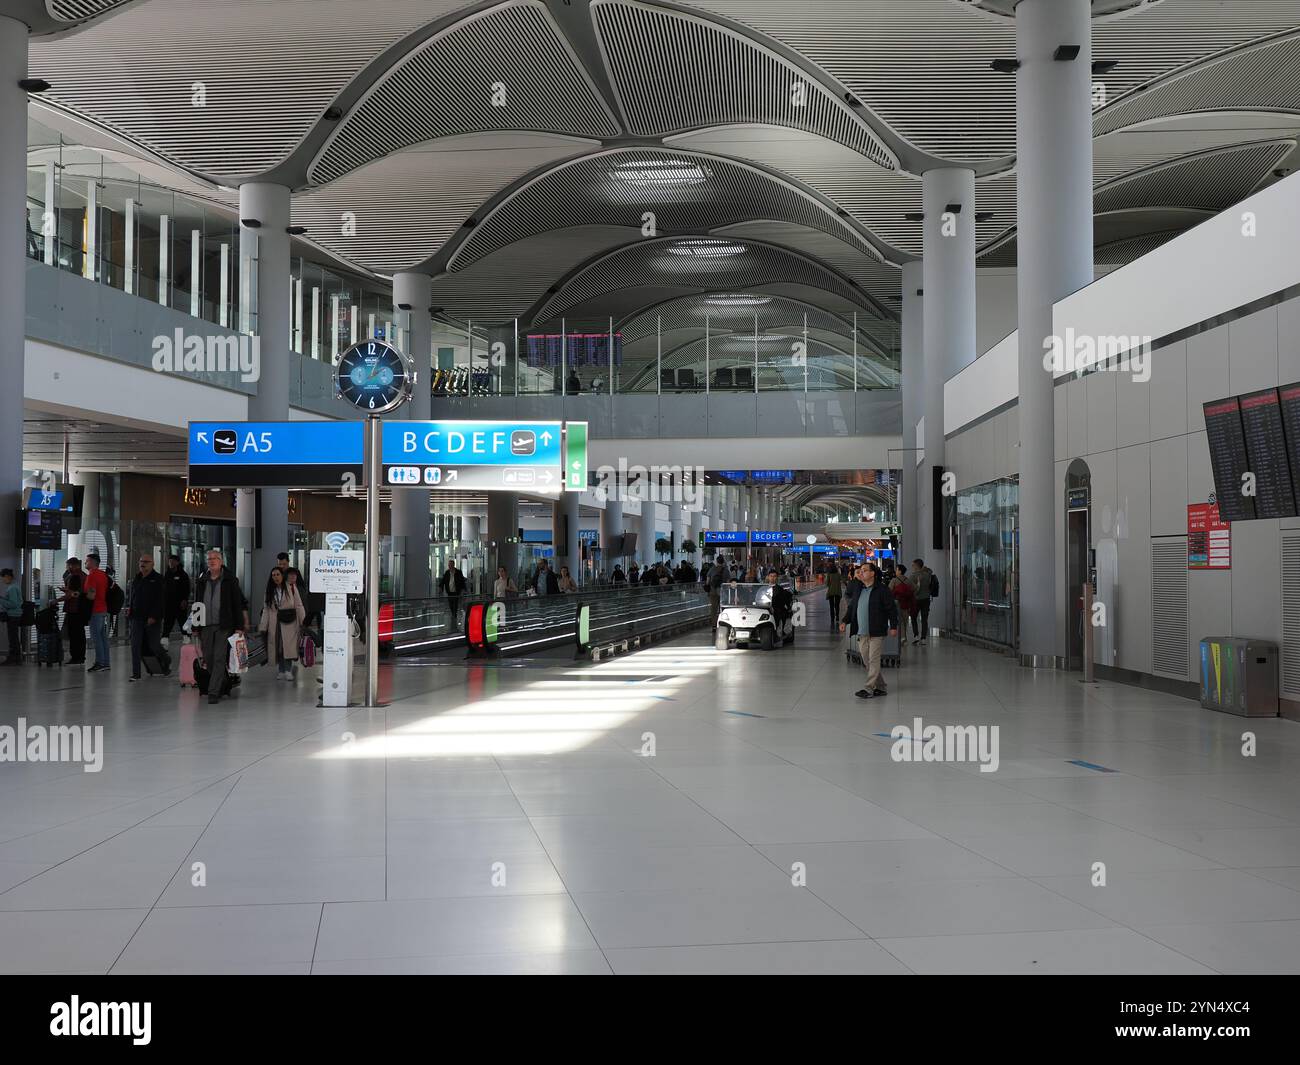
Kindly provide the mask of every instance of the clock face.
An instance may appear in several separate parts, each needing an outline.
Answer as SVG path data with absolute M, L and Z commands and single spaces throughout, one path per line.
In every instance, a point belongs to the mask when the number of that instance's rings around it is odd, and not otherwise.
M 415 376 L 414 371 L 406 357 L 394 347 L 381 340 L 369 340 L 355 345 L 342 354 L 336 369 L 336 388 L 339 396 L 363 412 L 379 414 L 392 410 L 410 397 Z

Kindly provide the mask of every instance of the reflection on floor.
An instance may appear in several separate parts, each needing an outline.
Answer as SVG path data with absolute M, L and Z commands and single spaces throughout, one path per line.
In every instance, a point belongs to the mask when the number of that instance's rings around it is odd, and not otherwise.
M 545 668 L 391 671 L 386 710 L 318 710 L 311 680 L 291 686 L 254 674 L 235 701 L 214 708 L 168 682 L 30 668 L 0 671 L 1 724 L 104 726 L 104 769 L 88 774 L 77 764 L 0 763 L 0 969 L 13 972 L 976 972 L 1292 972 L 1300 970 L 1300 725 L 1213 715 L 1182 699 L 1106 683 L 1087 688 L 1071 675 L 1035 675 L 991 654 L 949 644 L 909 650 L 884 699 L 855 699 L 862 680 L 816 613 L 791 649 L 716 653 L 699 633 L 597 666 L 547 662 Z M 924 723 L 999 727 L 999 769 L 987 774 L 972 762 L 893 761 L 892 725 Z M 1257 754 L 1242 756 L 1242 732 L 1257 734 Z

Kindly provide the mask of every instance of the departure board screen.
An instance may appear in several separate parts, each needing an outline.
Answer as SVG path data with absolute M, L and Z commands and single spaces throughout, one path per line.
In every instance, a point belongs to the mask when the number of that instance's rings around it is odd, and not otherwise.
M 1221 519 L 1228 521 L 1251 520 L 1255 518 L 1254 499 L 1243 494 L 1244 476 L 1250 469 L 1238 397 L 1204 403 L 1203 408 L 1217 501 Z
M 1292 476 L 1293 492 L 1298 498 L 1298 505 L 1300 505 L 1300 382 L 1281 386 L 1278 390 L 1280 412 Z
M 1239 396 L 1242 423 L 1250 469 L 1255 476 L 1255 512 L 1258 519 L 1296 516 L 1296 502 L 1281 415 L 1278 389 L 1267 389 Z

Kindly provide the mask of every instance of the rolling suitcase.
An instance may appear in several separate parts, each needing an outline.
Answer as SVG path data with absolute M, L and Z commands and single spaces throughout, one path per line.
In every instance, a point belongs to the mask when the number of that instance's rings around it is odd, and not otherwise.
M 190 642 L 184 645 L 181 650 L 179 671 L 181 687 L 197 687 L 196 668 L 198 661 L 198 648 L 194 643 Z
M 848 664 L 861 667 L 863 665 L 859 647 L 858 636 L 851 634 L 848 637 L 848 644 L 846 650 L 846 660 Z
M 901 667 L 902 631 L 900 628 L 897 635 L 891 637 L 886 635 L 882 646 L 881 661 L 882 668 L 887 667 L 896 668 Z
M 142 655 L 141 660 L 145 670 L 150 676 L 170 676 L 171 663 L 170 658 L 165 649 L 163 649 L 160 657 Z
M 300 652 L 299 656 L 300 662 L 304 668 L 311 668 L 315 665 L 316 649 L 316 643 L 312 633 L 306 632 L 303 637 L 300 646 Z
M 63 664 L 61 634 L 56 629 L 49 632 L 43 632 L 38 635 L 37 664 L 53 666 Z

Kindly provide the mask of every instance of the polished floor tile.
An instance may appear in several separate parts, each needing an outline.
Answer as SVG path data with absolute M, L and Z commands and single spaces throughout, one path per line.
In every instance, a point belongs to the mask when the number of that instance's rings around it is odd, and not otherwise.
M 647 973 L 1095 973 L 1296 972 L 1300 943 L 1300 724 L 1251 721 L 1261 741 L 1255 760 L 1240 756 L 1241 724 L 1173 696 L 1103 681 L 1085 690 L 1072 675 L 1023 671 L 1003 657 L 936 641 L 887 672 L 888 699 L 856 700 L 863 672 L 844 663 L 842 640 L 812 629 L 782 653 L 715 652 L 700 633 L 594 665 L 559 656 L 487 664 L 384 667 L 384 710 L 321 711 L 312 685 L 278 686 L 257 671 L 218 714 L 173 685 L 128 685 L 115 674 L 57 691 L 35 670 L 3 671 L 0 706 L 20 707 L 30 722 L 105 725 L 105 766 L 99 774 L 68 764 L 0 764 L 0 968 L 7 972 L 570 974 Z M 970 763 L 894 761 L 890 728 L 913 720 L 999 728 L 1000 767 L 991 774 Z

